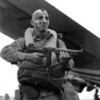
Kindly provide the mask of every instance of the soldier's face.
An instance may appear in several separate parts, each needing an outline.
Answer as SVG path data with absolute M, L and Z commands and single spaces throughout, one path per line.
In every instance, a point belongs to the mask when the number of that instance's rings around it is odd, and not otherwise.
M 38 11 L 38 12 L 34 14 L 32 19 L 34 28 L 38 29 L 40 31 L 46 30 L 48 28 L 49 24 L 49 16 L 47 12 L 45 11 Z

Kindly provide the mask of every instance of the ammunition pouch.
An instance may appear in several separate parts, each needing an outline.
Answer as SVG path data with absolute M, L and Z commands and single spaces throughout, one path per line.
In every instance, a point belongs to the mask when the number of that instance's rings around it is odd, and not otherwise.
M 21 83 L 20 90 L 22 92 L 23 96 L 24 96 L 28 99 L 34 99 L 39 98 L 37 97 L 41 94 L 40 93 L 39 89 L 34 86 L 33 84 L 25 83 Z
M 34 71 L 31 76 L 34 83 L 35 82 L 39 82 L 44 83 L 49 81 L 50 79 L 50 74 L 47 72 Z

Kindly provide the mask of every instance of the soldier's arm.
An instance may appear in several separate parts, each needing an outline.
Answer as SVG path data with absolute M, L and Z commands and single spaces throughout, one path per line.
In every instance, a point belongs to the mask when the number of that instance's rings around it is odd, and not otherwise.
M 13 63 L 13 62 L 17 62 L 25 59 L 26 55 L 27 54 L 19 51 L 22 50 L 25 48 L 25 42 L 23 38 L 19 38 L 19 39 L 8 45 L 4 47 L 1 51 L 0 56 L 7 61 Z

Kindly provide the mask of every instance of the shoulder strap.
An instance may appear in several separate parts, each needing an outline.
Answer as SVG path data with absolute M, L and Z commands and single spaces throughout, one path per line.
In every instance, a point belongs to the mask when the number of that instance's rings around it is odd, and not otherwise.
M 57 48 L 59 48 L 59 39 L 57 37 Z
M 62 33 L 58 33 L 57 36 L 57 46 L 59 49 L 59 39 L 62 39 L 63 37 Z

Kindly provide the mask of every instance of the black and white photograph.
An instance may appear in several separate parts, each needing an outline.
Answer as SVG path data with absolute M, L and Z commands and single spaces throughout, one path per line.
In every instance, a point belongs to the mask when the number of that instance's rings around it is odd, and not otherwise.
M 100 100 L 100 0 L 0 0 L 0 100 Z

